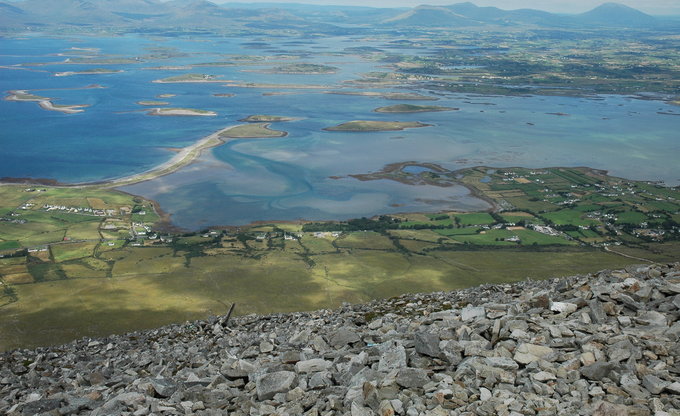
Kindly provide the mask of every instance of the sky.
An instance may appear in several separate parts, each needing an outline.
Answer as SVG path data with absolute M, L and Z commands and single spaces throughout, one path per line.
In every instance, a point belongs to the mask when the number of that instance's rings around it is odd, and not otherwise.
M 607 1 L 612 1 L 623 4 L 653 15 L 680 15 L 680 0 L 557 0 L 469 0 L 479 6 L 495 6 L 505 10 L 524 8 L 530 8 L 558 13 L 580 13 L 590 10 Z M 323 5 L 348 5 L 378 7 L 414 7 L 422 4 L 437 5 L 448 5 L 468 1 L 466 0 L 260 0 L 260 2 L 277 3 L 305 3 Z M 243 0 L 212 0 L 217 3 L 245 1 Z

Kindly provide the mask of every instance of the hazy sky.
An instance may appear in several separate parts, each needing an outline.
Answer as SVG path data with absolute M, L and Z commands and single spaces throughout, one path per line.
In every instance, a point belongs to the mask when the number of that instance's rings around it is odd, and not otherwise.
M 471 0 L 471 2 L 479 6 L 493 6 L 506 9 L 531 8 L 553 12 L 564 13 L 578 13 L 587 11 L 609 0 L 598 1 L 594 0 Z M 259 0 L 263 2 L 306 3 L 324 5 L 334 5 L 339 4 L 378 7 L 403 7 L 416 6 L 421 4 L 440 5 L 448 5 L 463 2 L 467 0 Z M 671 14 L 680 15 L 680 0 L 613 0 L 613 1 L 633 7 L 650 14 Z M 245 0 L 213 0 L 218 3 L 228 2 L 232 1 L 236 2 Z

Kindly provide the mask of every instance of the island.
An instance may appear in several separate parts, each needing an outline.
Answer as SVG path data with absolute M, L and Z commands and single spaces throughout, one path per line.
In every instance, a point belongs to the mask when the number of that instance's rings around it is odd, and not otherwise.
M 89 105 L 64 105 L 54 104 L 51 98 L 31 94 L 28 90 L 11 90 L 5 100 L 10 101 L 38 102 L 39 106 L 45 110 L 63 112 L 61 113 L 71 114 L 83 112 L 83 108 L 89 107 Z
M 175 94 L 160 94 L 155 97 L 161 99 L 176 97 L 175 96 L 177 95 Z
M 145 106 L 158 106 L 167 105 L 170 103 L 166 101 L 144 100 L 143 100 L 142 101 L 138 101 L 137 104 Z
M 400 131 L 409 128 L 414 128 L 427 127 L 432 125 L 419 122 L 384 121 L 355 120 L 343 123 L 336 126 L 325 128 L 324 130 L 329 131 L 352 132 L 368 132 L 391 131 Z
M 294 120 L 294 118 L 282 116 L 266 115 L 251 115 L 247 117 L 239 120 L 239 121 L 252 123 L 255 122 L 281 122 L 290 121 Z
M 54 74 L 54 76 L 61 77 L 65 76 L 82 75 L 88 75 L 109 74 L 125 72 L 122 70 L 117 70 L 101 68 L 93 68 L 95 69 L 90 69 L 79 71 L 72 71 L 58 72 Z
M 226 138 L 268 138 L 283 137 L 287 136 L 288 132 L 269 129 L 270 123 L 253 123 L 249 124 L 238 125 L 227 129 L 219 133 L 219 137 Z
M 279 66 L 265 72 L 275 73 L 296 74 L 312 75 L 323 74 L 330 74 L 338 72 L 338 68 L 332 66 L 316 64 L 304 63 L 298 63 L 296 64 L 291 64 Z
M 386 106 L 377 108 L 373 111 L 381 113 L 409 113 L 432 112 L 456 111 L 460 108 L 437 106 L 417 105 L 405 104 L 396 104 L 398 105 Z
M 179 75 L 151 81 L 154 83 L 221 83 L 226 81 L 224 80 L 217 79 L 217 76 L 213 75 L 194 73 L 190 73 L 188 74 Z
M 227 87 L 250 88 L 256 88 L 279 89 L 326 89 L 330 87 L 326 85 L 302 84 L 285 84 L 265 83 L 243 82 L 236 82 L 232 81 L 227 83 L 223 85 Z
M 147 115 L 160 116 L 216 116 L 218 113 L 211 111 L 198 109 L 184 108 L 155 108 L 146 113 Z
M 386 93 L 374 91 L 341 91 L 334 90 L 330 91 L 326 91 L 323 93 L 329 94 L 342 95 L 365 96 L 370 97 L 383 98 L 391 100 L 401 100 L 424 101 L 437 101 L 439 98 L 424 95 L 416 93 Z
M 211 94 L 215 97 L 224 97 L 226 98 L 231 97 L 232 97 L 236 94 L 228 93 L 214 93 L 216 94 Z

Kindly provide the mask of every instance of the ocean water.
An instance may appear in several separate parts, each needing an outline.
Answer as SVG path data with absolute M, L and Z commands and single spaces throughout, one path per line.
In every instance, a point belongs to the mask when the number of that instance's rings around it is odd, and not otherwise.
M 36 103 L 0 101 L 1 137 L 0 176 L 46 178 L 72 183 L 112 179 L 142 172 L 170 159 L 174 154 L 166 148 L 184 147 L 251 114 L 269 114 L 296 117 L 296 121 L 273 123 L 272 128 L 289 132 L 284 138 L 231 141 L 206 153 L 196 164 L 161 178 L 122 189 L 157 200 L 179 226 L 192 229 L 221 224 L 238 225 L 260 220 L 339 219 L 393 212 L 487 208 L 486 203 L 470 196 L 466 189 L 411 186 L 389 181 L 360 182 L 346 175 L 376 171 L 390 163 L 408 161 L 437 163 L 452 170 L 475 165 L 544 167 L 551 166 L 591 166 L 630 179 L 662 180 L 671 185 L 680 184 L 680 135 L 680 117 L 660 113 L 680 113 L 679 108 L 657 101 L 646 101 L 624 96 L 601 96 L 592 98 L 471 96 L 458 94 L 438 94 L 436 105 L 458 107 L 460 111 L 408 114 L 374 113 L 376 107 L 400 103 L 382 98 L 323 93 L 332 90 L 359 91 L 347 82 L 369 71 L 381 71 L 380 64 L 338 52 L 359 44 L 356 38 L 311 39 L 155 38 L 137 36 L 69 38 L 29 37 L 0 39 L 0 90 L 28 89 L 34 94 L 52 98 L 55 104 L 89 104 L 83 113 L 67 114 L 43 110 Z M 240 88 L 221 84 L 158 84 L 150 81 L 184 73 L 208 73 L 226 81 L 328 86 L 323 89 Z M 354 119 L 420 121 L 432 126 L 396 132 L 362 133 L 327 132 L 323 128 Z M 216 117 L 150 117 L 136 101 L 153 100 L 160 94 L 175 94 L 167 106 L 205 109 L 219 113 Z M 277 66 L 298 61 L 325 64 L 340 68 L 335 74 L 312 75 L 280 74 L 266 72 Z M 76 48 L 97 48 L 103 58 L 140 57 L 140 61 L 118 65 L 62 63 L 68 56 L 87 52 Z M 223 67 L 198 67 L 188 70 L 161 70 L 149 68 L 232 60 L 234 55 L 267 56 L 260 63 Z M 121 73 L 56 77 L 54 73 L 93 68 L 120 69 Z M 169 59 L 148 59 L 159 48 L 176 55 Z M 388 42 L 376 40 L 364 45 L 382 47 Z M 105 88 L 81 89 L 95 83 Z M 231 93 L 233 97 L 214 97 L 220 93 Z M 384 92 L 404 90 L 372 88 Z

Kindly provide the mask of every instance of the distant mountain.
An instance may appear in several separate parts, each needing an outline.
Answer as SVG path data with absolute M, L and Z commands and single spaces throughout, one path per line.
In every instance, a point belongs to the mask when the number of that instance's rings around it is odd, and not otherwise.
M 110 25 L 124 24 L 126 19 L 100 6 L 100 3 L 104 3 L 108 0 L 27 0 L 20 3 L 14 4 L 26 12 L 26 17 L 29 23 L 40 23 L 48 25 L 53 24 L 67 24 L 77 26 Z
M 384 20 L 382 23 L 386 25 L 399 26 L 414 26 L 437 27 L 454 27 L 477 26 L 482 24 L 478 21 L 459 14 L 445 7 L 425 6 L 418 6 L 418 7 L 394 17 Z
M 26 17 L 26 12 L 23 10 L 13 5 L 4 2 L 0 2 L 0 27 L 16 28 L 23 26 L 23 21 Z
M 570 16 L 553 14 L 533 9 L 505 10 L 494 7 L 479 7 L 469 2 L 440 7 L 423 5 L 413 8 L 381 8 L 346 6 L 324 6 L 289 3 L 235 3 L 219 4 L 205 0 L 24 0 L 10 3 L 0 0 L 0 30 L 18 30 L 28 27 L 38 30 L 53 27 L 73 26 L 89 28 L 111 28 L 148 31 L 183 28 L 193 30 L 290 30 L 302 33 L 325 34 L 342 34 L 376 26 L 383 29 L 396 28 L 442 28 L 477 27 L 485 25 L 506 26 L 526 26 L 544 28 L 677 28 L 678 22 L 660 20 L 632 8 L 617 3 L 606 3 L 586 13 Z
M 488 24 L 508 25 L 519 24 L 545 25 L 552 26 L 561 26 L 564 22 L 563 17 L 543 11 L 530 9 L 508 10 L 504 10 L 494 7 L 479 7 L 469 2 L 451 5 L 445 7 L 456 13 Z
M 581 24 L 594 25 L 609 27 L 629 27 L 633 28 L 652 27 L 658 24 L 658 20 L 653 17 L 633 8 L 617 3 L 605 3 L 588 12 L 575 16 L 574 19 Z

